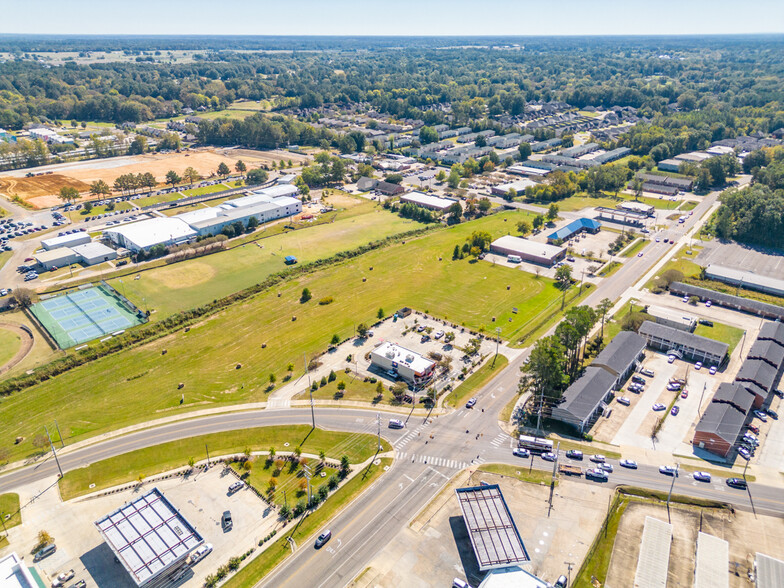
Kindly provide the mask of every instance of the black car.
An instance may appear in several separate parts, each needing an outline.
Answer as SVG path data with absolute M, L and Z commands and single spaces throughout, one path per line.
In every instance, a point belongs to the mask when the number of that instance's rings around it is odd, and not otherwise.
M 700 325 L 703 325 L 709 327 L 713 327 L 714 325 L 712 321 L 704 319 L 700 319 L 699 322 Z
M 747 489 L 747 483 L 745 479 L 739 478 L 729 478 L 726 480 L 726 484 L 731 487 L 739 489 Z

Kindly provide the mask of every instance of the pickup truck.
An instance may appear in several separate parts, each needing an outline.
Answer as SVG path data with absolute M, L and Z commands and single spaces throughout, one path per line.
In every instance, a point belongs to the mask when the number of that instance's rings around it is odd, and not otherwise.
M 583 472 L 581 467 L 579 466 L 564 464 L 559 464 L 559 471 L 560 473 L 568 475 L 581 476 Z

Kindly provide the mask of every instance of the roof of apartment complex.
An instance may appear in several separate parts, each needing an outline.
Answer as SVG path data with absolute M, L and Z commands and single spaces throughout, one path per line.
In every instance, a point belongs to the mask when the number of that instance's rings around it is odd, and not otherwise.
M 724 357 L 727 353 L 729 348 L 728 344 L 697 335 L 678 329 L 649 321 L 644 321 L 638 332 L 642 335 L 647 336 L 653 336 L 666 341 L 674 345 L 680 345 L 699 350 L 713 356 L 720 357 Z
M 674 282 L 668 287 L 671 293 L 679 295 L 696 296 L 703 300 L 710 300 L 714 303 L 719 305 L 755 313 L 765 317 L 780 320 L 784 320 L 784 307 L 747 298 L 723 293 L 681 282 Z

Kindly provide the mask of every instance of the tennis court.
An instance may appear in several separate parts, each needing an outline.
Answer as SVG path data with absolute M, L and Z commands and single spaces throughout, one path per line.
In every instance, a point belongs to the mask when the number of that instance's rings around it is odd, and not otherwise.
M 143 321 L 127 307 L 120 295 L 111 288 L 102 285 L 95 287 L 73 291 L 39 302 L 31 307 L 31 311 L 63 350 L 75 345 L 101 337 L 111 333 L 138 325 Z

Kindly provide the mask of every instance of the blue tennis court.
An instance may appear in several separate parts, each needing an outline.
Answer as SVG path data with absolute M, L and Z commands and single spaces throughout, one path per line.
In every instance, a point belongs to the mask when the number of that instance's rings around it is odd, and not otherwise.
M 52 336 L 59 346 L 63 349 L 104 336 L 110 333 L 140 324 L 142 320 L 125 305 L 119 295 L 110 289 L 107 291 L 101 286 L 73 291 L 39 302 L 31 307 L 31 311 Z

